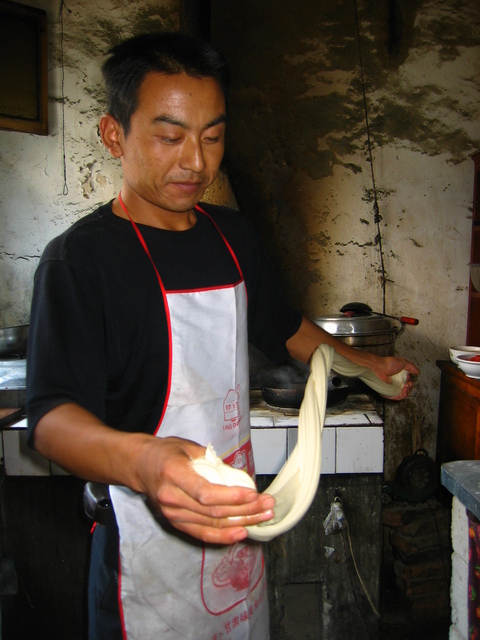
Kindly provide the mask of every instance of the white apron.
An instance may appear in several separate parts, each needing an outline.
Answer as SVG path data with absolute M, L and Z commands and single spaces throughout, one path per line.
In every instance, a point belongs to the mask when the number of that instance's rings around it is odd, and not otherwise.
M 129 640 L 247 640 L 269 640 L 268 605 L 263 557 L 260 544 L 247 541 L 224 547 L 205 545 L 177 531 L 164 519 L 153 516 L 143 496 L 121 486 L 111 486 L 110 491 L 120 533 L 120 608 L 125 638 Z M 217 288 L 167 293 L 152 260 L 166 305 L 170 334 L 170 386 L 164 412 L 157 428 L 156 437 L 178 436 L 206 445 L 210 443 L 225 462 L 254 474 L 254 462 L 250 438 L 246 292 L 240 269 L 238 284 Z M 144 248 L 152 261 L 138 227 L 131 221 Z M 238 263 L 227 241 L 223 238 L 238 268 Z

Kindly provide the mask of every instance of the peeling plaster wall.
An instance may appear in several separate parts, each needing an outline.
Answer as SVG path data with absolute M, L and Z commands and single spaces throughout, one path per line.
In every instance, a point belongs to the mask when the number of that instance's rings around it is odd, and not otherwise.
M 179 29 L 178 0 L 144 0 L 134 3 L 123 0 L 67 0 L 63 9 L 63 39 L 61 25 L 60 0 L 28 0 L 28 5 L 46 10 L 48 19 L 49 60 L 48 65 L 49 133 L 47 137 L 0 130 L 0 327 L 28 322 L 33 276 L 41 254 L 48 241 L 99 204 L 115 196 L 121 183 L 119 166 L 104 149 L 99 137 L 97 123 L 103 111 L 103 91 L 100 66 L 108 49 L 124 37 L 152 28 Z
M 43 249 L 48 241 L 98 205 L 113 198 L 121 185 L 120 165 L 104 149 L 98 133 L 98 121 L 104 110 L 104 95 L 100 66 L 108 49 L 125 37 L 153 29 L 179 30 L 179 0 L 140 0 L 134 3 L 123 0 L 68 0 L 60 14 L 61 0 L 27 0 L 28 5 L 47 11 L 49 48 L 48 55 L 49 135 L 45 137 L 0 130 L 0 327 L 28 323 L 33 276 Z M 237 206 L 226 177 L 221 173 L 205 199 Z
M 373 208 L 374 185 L 377 196 L 386 280 L 385 313 L 416 316 L 421 321 L 417 327 L 407 327 L 397 341 L 395 350 L 417 363 L 422 372 L 411 400 L 386 405 L 386 474 L 391 477 L 404 456 L 412 452 L 412 430 L 420 434 L 420 445 L 435 455 L 439 384 L 436 360 L 448 358 L 448 346 L 465 343 L 474 166 L 468 156 L 480 147 L 479 107 L 480 43 L 480 6 L 476 0 L 410 1 L 339 0 L 335 2 L 256 0 L 232 3 L 213 0 L 212 39 L 224 49 L 231 65 L 234 87 L 227 145 L 227 163 L 230 180 L 239 204 L 257 225 L 278 265 L 292 302 L 311 317 L 337 312 L 346 301 L 362 301 L 381 312 L 383 300 L 380 254 Z M 373 166 L 370 162 L 363 88 L 365 93 Z

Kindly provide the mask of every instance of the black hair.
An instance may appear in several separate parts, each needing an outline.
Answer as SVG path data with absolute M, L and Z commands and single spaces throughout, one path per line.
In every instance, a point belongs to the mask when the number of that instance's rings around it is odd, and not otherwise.
M 109 57 L 101 67 L 106 88 L 107 110 L 122 126 L 127 135 L 129 129 L 131 116 L 138 107 L 138 95 L 140 86 L 148 73 L 155 72 L 171 75 L 183 73 L 195 78 L 211 77 L 217 80 L 223 92 L 227 106 L 229 98 L 229 73 L 227 64 L 222 53 L 211 44 L 198 38 L 175 32 L 151 32 L 135 36 L 113 47 L 108 53 Z

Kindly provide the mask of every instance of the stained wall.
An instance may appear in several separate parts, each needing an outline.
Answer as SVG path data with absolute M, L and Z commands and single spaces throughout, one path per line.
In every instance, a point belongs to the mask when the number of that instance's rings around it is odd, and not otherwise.
M 385 294 L 385 312 L 415 316 L 421 321 L 417 327 L 407 327 L 397 341 L 396 350 L 415 361 L 422 372 L 413 397 L 400 405 L 387 405 L 387 474 L 391 475 L 403 456 L 411 453 L 413 430 L 432 456 L 435 448 L 439 377 L 436 360 L 447 357 L 448 346 L 465 342 L 473 169 L 469 155 L 480 147 L 479 113 L 479 5 L 475 0 L 409 1 L 340 0 L 333 2 L 275 0 L 212 1 L 212 39 L 225 50 L 233 75 L 233 100 L 228 131 L 226 168 L 229 180 L 220 180 L 212 198 L 237 203 L 252 217 L 276 262 L 292 303 L 313 317 L 336 311 L 346 302 L 360 300 L 381 311 Z M 27 322 L 34 271 L 46 242 L 97 205 L 115 196 L 120 184 L 119 167 L 102 148 L 97 127 L 103 101 L 99 65 L 107 49 L 121 38 L 148 28 L 179 28 L 178 1 L 72 0 L 64 4 L 50 0 L 29 0 L 30 5 L 47 9 L 49 36 L 49 137 L 0 131 L 0 326 Z M 380 209 L 378 226 L 374 214 L 375 195 Z
M 121 184 L 119 166 L 104 149 L 99 136 L 98 122 L 104 108 L 100 66 L 108 49 L 125 37 L 150 29 L 179 29 L 178 2 L 173 0 L 144 0 L 134 3 L 123 0 L 74 0 L 64 3 L 52 0 L 28 0 L 28 4 L 46 11 L 48 19 L 48 65 L 49 133 L 47 137 L 0 130 L 0 327 L 28 322 L 33 275 L 44 247 L 49 240 L 101 203 L 115 197 Z

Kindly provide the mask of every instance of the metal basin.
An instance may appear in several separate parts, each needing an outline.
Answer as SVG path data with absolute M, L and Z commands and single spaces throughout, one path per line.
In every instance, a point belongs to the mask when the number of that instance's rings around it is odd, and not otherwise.
M 394 355 L 394 343 L 404 329 L 400 321 L 372 313 L 367 316 L 348 317 L 343 314 L 333 314 L 324 317 L 312 318 L 315 323 L 329 333 L 350 346 L 365 349 L 379 355 Z
M 19 356 L 25 356 L 26 352 L 29 325 L 19 325 L 19 326 L 0 328 L 0 359 L 5 358 Z

